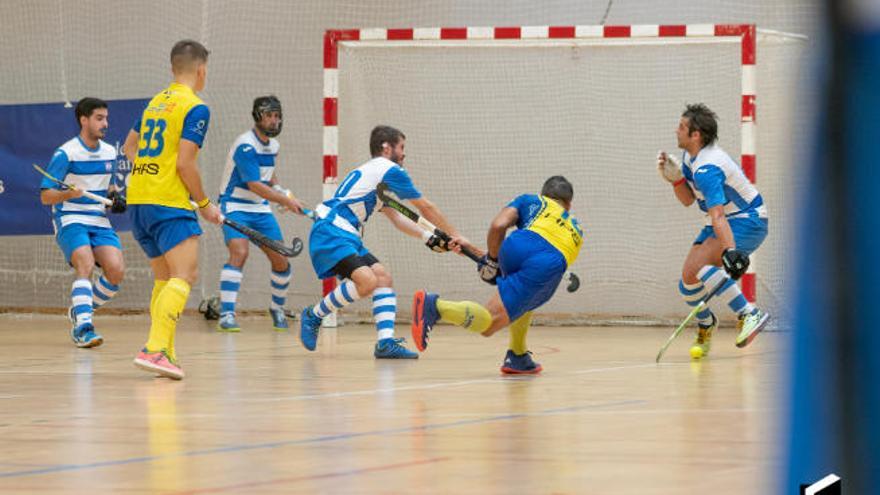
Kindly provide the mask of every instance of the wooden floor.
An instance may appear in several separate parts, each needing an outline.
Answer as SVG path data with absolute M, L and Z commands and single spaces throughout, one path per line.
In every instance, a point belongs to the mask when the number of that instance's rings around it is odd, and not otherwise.
M 198 316 L 182 318 L 177 345 L 187 377 L 182 383 L 149 376 L 130 363 L 145 339 L 148 323 L 140 316 L 95 318 L 106 344 L 93 350 L 76 349 L 67 337 L 64 317 L 0 315 L 0 493 L 143 493 L 156 494 L 249 493 L 429 493 L 754 494 L 771 492 L 780 457 L 777 422 L 784 334 L 763 334 L 746 350 L 735 349 L 731 329 L 717 334 L 711 358 L 692 364 L 686 354 L 690 336 L 681 336 L 660 366 L 653 359 L 671 328 L 533 328 L 530 346 L 546 371 L 537 377 L 503 377 L 497 372 L 508 341 L 506 331 L 488 340 L 447 325 L 436 330 L 427 353 L 419 361 L 377 361 L 371 356 L 375 331 L 366 325 L 324 331 L 316 353 L 306 353 L 294 334 L 273 333 L 266 317 L 243 318 L 241 334 L 220 334 Z M 399 337 L 408 334 L 408 327 L 398 328 Z

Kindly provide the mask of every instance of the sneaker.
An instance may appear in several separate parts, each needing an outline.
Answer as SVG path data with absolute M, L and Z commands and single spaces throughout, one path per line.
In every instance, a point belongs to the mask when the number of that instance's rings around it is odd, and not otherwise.
M 71 304 L 68 309 L 67 315 L 70 322 L 72 326 L 76 326 L 76 316 L 74 310 L 74 306 Z
M 217 330 L 221 332 L 240 332 L 241 330 L 240 326 L 236 322 L 234 313 L 225 313 L 220 316 L 220 318 L 217 326 Z
M 437 300 L 439 296 L 436 294 L 428 293 L 424 290 L 415 291 L 413 298 L 413 309 L 412 334 L 416 347 L 420 352 L 424 352 L 428 345 L 428 340 L 429 334 L 440 317 L 436 305 Z
M 282 332 L 287 331 L 289 327 L 286 315 L 283 309 L 270 309 L 269 312 L 273 322 L 273 327 L 275 331 Z
M 543 368 L 539 363 L 533 362 L 531 350 L 521 355 L 515 354 L 512 350 L 508 350 L 505 357 L 504 362 L 501 368 L 501 372 L 505 374 L 536 374 L 541 372 Z
M 710 352 L 712 335 L 718 324 L 717 318 L 712 314 L 712 322 L 709 326 L 699 325 L 694 343 L 693 344 L 690 349 L 690 354 L 693 359 L 699 359 L 706 356 Z
M 154 352 L 149 352 L 145 347 L 139 353 L 134 360 L 134 365 L 146 371 L 153 372 L 165 377 L 177 380 L 183 379 L 185 375 L 183 371 L 176 361 L 170 358 L 165 350 Z
M 302 344 L 307 350 L 311 351 L 315 350 L 322 319 L 314 314 L 312 306 L 308 306 L 301 312 L 301 320 L 300 339 Z
M 408 349 L 403 346 L 405 339 L 401 338 L 386 338 L 378 341 L 375 346 L 374 355 L 376 359 L 419 359 L 419 354 Z
M 756 308 L 752 313 L 740 317 L 741 323 L 741 329 L 736 338 L 736 346 L 741 348 L 747 346 L 750 342 L 754 340 L 758 333 L 762 331 L 770 317 L 768 313 Z
M 95 332 L 94 326 L 90 323 L 85 323 L 77 327 L 71 328 L 71 338 L 78 348 L 89 348 L 98 346 L 103 343 L 103 338 Z

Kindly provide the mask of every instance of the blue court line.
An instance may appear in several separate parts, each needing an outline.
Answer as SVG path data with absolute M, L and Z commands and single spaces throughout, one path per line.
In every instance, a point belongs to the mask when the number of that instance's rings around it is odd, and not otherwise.
M 420 426 L 375 430 L 357 433 L 344 433 L 303 439 L 251 444 L 242 444 L 223 447 L 153 456 L 145 456 L 109 461 L 81 464 L 65 464 L 44 468 L 0 473 L 0 478 L 24 477 L 70 471 L 83 471 L 92 469 L 142 463 L 181 457 L 195 457 L 215 454 L 277 448 L 281 447 L 329 442 L 420 431 L 427 431 L 500 421 L 506 421 L 530 417 L 545 416 L 618 406 L 625 406 L 647 404 L 646 400 L 628 400 L 612 402 L 550 409 L 534 413 L 523 413 L 500 415 L 482 418 L 430 424 Z

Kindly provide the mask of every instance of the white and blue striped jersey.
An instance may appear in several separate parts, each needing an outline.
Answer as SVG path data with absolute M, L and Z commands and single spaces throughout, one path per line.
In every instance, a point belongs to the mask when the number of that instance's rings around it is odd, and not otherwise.
M 760 193 L 745 175 L 741 168 L 731 157 L 715 144 L 702 148 L 695 157 L 691 157 L 687 151 L 683 152 L 682 165 L 682 173 L 693 191 L 700 209 L 704 212 L 715 206 L 722 205 L 727 218 L 767 218 L 767 211 Z M 707 217 L 707 225 L 711 225 L 711 219 Z
M 259 181 L 269 186 L 274 173 L 276 158 L 279 151 L 279 142 L 273 138 L 269 138 L 268 142 L 262 142 L 252 128 L 239 136 L 234 142 L 228 154 L 227 161 L 222 175 L 219 201 L 226 212 L 242 211 L 256 213 L 272 213 L 269 201 L 249 190 L 247 183 L 253 181 Z
M 64 143 L 55 151 L 47 168 L 48 173 L 58 179 L 79 189 L 106 197 L 117 156 L 116 148 L 100 139 L 96 148 L 88 148 L 78 135 Z M 62 228 L 71 224 L 81 224 L 93 226 L 111 228 L 111 225 L 106 215 L 105 206 L 100 202 L 84 197 L 80 197 L 52 205 L 53 223 L 56 233 Z M 62 189 L 58 185 L 45 177 L 40 184 L 41 189 Z
M 401 199 L 419 199 L 422 195 L 415 186 L 407 172 L 399 165 L 383 157 L 375 157 L 348 173 L 337 188 L 334 197 L 321 203 L 315 210 L 319 219 L 332 222 L 336 227 L 359 236 L 360 229 L 373 213 L 378 201 L 376 190 L 379 183 L 386 183 L 391 191 Z

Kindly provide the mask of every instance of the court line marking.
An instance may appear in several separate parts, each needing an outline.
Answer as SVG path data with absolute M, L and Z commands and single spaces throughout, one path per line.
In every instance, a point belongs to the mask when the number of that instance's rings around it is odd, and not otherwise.
M 300 439 L 237 445 L 150 456 L 144 456 L 82 464 L 63 464 L 40 469 L 36 469 L 6 472 L 0 472 L 0 478 L 14 478 L 74 471 L 79 472 L 95 469 L 185 457 L 198 457 L 217 454 L 279 448 L 280 447 L 296 446 L 357 439 L 364 438 L 436 430 L 533 417 L 556 415 L 619 406 L 641 405 L 649 403 L 645 400 L 622 400 L 562 408 L 549 409 L 537 412 L 497 415 L 480 418 L 460 420 L 444 423 L 433 423 L 417 426 L 394 428 L 351 433 L 344 433 Z
M 479 384 L 519 381 L 530 381 L 534 379 L 535 375 L 523 375 L 521 376 L 506 376 L 449 382 L 444 382 L 371 389 L 342 392 L 334 392 L 322 394 L 301 395 L 288 397 L 278 397 L 247 399 L 242 399 L 241 402 L 279 402 L 351 397 L 416 390 L 425 390 Z M 634 365 L 597 368 L 547 375 L 543 375 L 542 381 L 556 376 L 564 376 L 641 368 L 650 367 L 658 367 L 654 362 Z M 661 365 L 667 367 L 689 365 L 689 363 L 669 363 Z
M 253 488 L 273 485 L 286 484 L 304 481 L 352 476 L 421 465 L 447 461 L 452 457 L 438 457 L 432 458 L 363 468 L 323 473 L 314 475 L 279 478 L 267 481 L 234 484 L 217 487 L 169 492 L 165 495 L 192 495 L 223 492 L 245 488 Z

